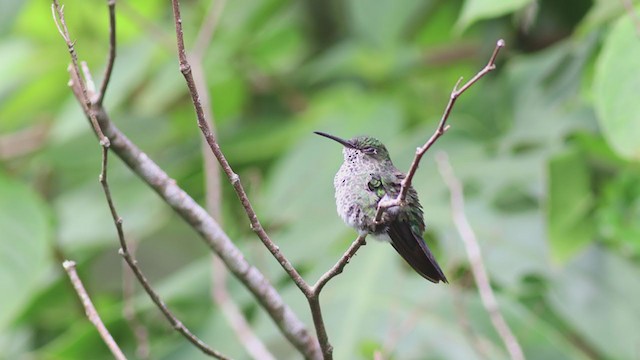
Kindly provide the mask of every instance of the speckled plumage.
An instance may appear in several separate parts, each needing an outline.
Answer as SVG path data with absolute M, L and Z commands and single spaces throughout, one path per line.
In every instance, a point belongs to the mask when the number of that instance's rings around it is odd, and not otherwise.
M 447 281 L 439 266 L 422 238 L 425 227 L 422 209 L 415 190 L 411 186 L 408 191 L 404 206 L 388 208 L 384 213 L 380 224 L 375 224 L 374 219 L 378 204 L 382 199 L 396 198 L 405 175 L 394 166 L 384 145 L 377 139 L 365 136 L 344 140 L 328 134 L 315 132 L 320 135 L 335 140 L 343 145 L 344 161 L 334 179 L 336 204 L 338 213 L 345 223 L 362 233 L 373 234 L 377 239 L 388 240 L 403 258 L 421 275 L 432 282 Z

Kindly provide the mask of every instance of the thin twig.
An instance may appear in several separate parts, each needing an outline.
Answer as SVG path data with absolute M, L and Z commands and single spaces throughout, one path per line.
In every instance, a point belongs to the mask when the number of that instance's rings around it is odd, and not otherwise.
M 74 95 L 82 107 L 88 119 L 95 115 L 101 128 L 111 141 L 111 148 L 129 168 L 147 184 L 195 230 L 213 251 L 221 257 L 227 267 L 254 296 L 290 342 L 314 347 L 315 339 L 311 337 L 305 326 L 284 301 L 280 295 L 259 270 L 249 264 L 239 250 L 219 225 L 183 190 L 154 162 L 134 144 L 115 126 L 102 106 L 95 106 L 93 110 L 86 108 L 84 92 L 80 87 L 79 73 L 70 66 L 71 80 L 69 84 Z
M 355 239 L 351 245 L 335 265 L 331 269 L 321 276 L 312 288 L 312 292 L 315 294 L 319 294 L 328 281 L 342 272 L 344 268 L 351 259 L 354 256 L 361 246 L 366 245 L 366 234 L 361 234 Z
M 194 81 L 191 67 L 187 59 L 184 42 L 182 26 L 182 22 L 178 0 L 172 0 L 175 21 L 177 42 L 180 70 L 185 78 L 196 112 L 198 125 L 202 132 L 211 150 L 217 159 L 232 185 L 239 198 L 246 213 L 249 218 L 252 230 L 257 234 L 267 248 L 272 254 L 301 290 L 305 294 L 309 293 L 310 288 L 285 256 L 281 252 L 279 248 L 269 237 L 261 225 L 255 212 L 247 196 L 239 177 L 232 169 L 226 158 L 222 152 L 206 120 L 197 89 Z
M 424 145 L 416 149 L 416 153 L 405 178 L 402 182 L 400 191 L 397 198 L 387 201 L 379 203 L 375 217 L 375 222 L 378 223 L 381 221 L 384 210 L 394 206 L 401 206 L 405 199 L 413 178 L 418 167 L 422 157 L 431 146 L 449 129 L 449 125 L 446 124 L 452 109 L 458 97 L 481 78 L 491 71 L 495 69 L 495 61 L 499 52 L 505 45 L 505 41 L 501 39 L 497 41 L 496 46 L 486 66 L 467 82 L 462 87 L 458 88 L 462 80 L 462 77 L 457 81 L 450 95 L 450 99 L 445 109 L 438 126 L 434 133 Z
M 326 283 L 342 272 L 345 267 L 361 246 L 366 245 L 366 234 L 361 234 L 356 239 L 333 267 L 321 276 L 315 284 L 311 288 L 310 293 L 306 295 L 310 308 L 323 357 L 325 360 L 333 358 L 333 348 L 329 341 L 321 310 L 320 301 L 320 294 Z
M 233 171 L 213 135 L 201 103 L 197 87 L 193 79 L 192 69 L 187 59 L 185 48 L 180 11 L 178 0 L 172 0 L 176 32 L 178 55 L 181 72 L 185 78 L 197 116 L 197 122 L 213 154 L 215 155 L 237 194 L 248 217 L 253 230 L 302 292 L 307 299 L 311 310 L 323 357 L 327 359 L 332 359 L 332 348 L 329 342 L 322 316 L 319 301 L 319 295 L 324 285 L 341 271 L 348 261 L 364 242 L 364 237 L 359 237 L 332 270 L 336 272 L 329 271 L 318 281 L 317 286 L 312 287 L 307 284 L 290 262 L 280 251 L 261 225 L 241 183 L 239 176 Z M 437 138 L 446 131 L 445 122 L 457 97 L 480 78 L 495 68 L 494 61 L 500 48 L 504 46 L 504 42 L 500 40 L 487 66 L 466 84 L 458 90 L 459 81 L 455 88 L 440 125 L 440 133 L 436 132 L 430 141 L 417 154 L 408 177 L 408 181 L 403 182 L 401 192 L 396 201 L 399 205 L 403 201 L 420 159 Z M 381 204 L 376 215 L 377 222 L 381 219 L 382 211 L 392 205 Z M 318 356 L 313 348 L 314 353 L 310 353 L 308 348 L 297 348 L 307 356 Z
M 71 57 L 72 63 L 70 67 L 73 73 L 71 78 L 75 78 L 77 82 L 76 86 L 78 86 L 82 94 L 81 100 L 83 108 L 88 116 L 95 132 L 98 137 L 102 147 L 109 147 L 109 140 L 103 133 L 99 125 L 95 114 L 92 110 L 92 103 L 90 97 L 87 92 L 87 87 L 80 74 L 80 70 L 78 62 L 78 57 L 75 48 L 75 42 L 72 42 L 69 33 L 65 20 L 64 13 L 64 6 L 60 6 L 57 0 L 53 0 L 52 7 L 52 13 L 55 25 L 67 45 L 68 51 Z
M 109 16 L 109 52 L 107 60 L 107 64 L 104 75 L 97 98 L 96 104 L 101 105 L 103 102 L 105 95 L 111 76 L 116 56 L 116 25 L 115 6 L 116 0 L 107 0 L 108 4 Z
M 471 269 L 483 304 L 490 318 L 493 325 L 503 342 L 512 359 L 517 360 L 524 360 L 525 358 L 521 347 L 509 326 L 500 312 L 499 306 L 490 284 L 489 277 L 485 268 L 477 238 L 466 217 L 464 210 L 464 201 L 462 185 L 456 177 L 445 153 L 439 153 L 436 157 L 440 173 L 445 183 L 450 190 L 452 214 L 455 225 L 464 243 Z
M 228 271 L 221 260 L 216 254 L 212 254 L 212 288 L 211 295 L 214 302 L 219 308 L 240 342 L 251 356 L 257 360 L 274 360 L 275 358 L 251 328 L 243 313 L 229 295 L 226 282 L 228 275 Z M 204 20 L 198 33 L 196 44 L 190 53 L 190 57 L 195 84 L 201 97 L 201 101 L 206 119 L 215 134 L 215 121 L 210 94 L 206 86 L 205 76 L 202 62 L 215 31 L 216 27 L 225 4 L 225 0 L 217 0 L 212 3 L 211 8 Z M 205 173 L 205 184 L 207 209 L 216 221 L 221 225 L 221 196 L 219 167 L 215 158 L 203 140 L 202 149 L 203 162 Z
M 76 262 L 67 260 L 63 262 L 63 267 L 67 273 L 74 288 L 80 299 L 85 310 L 86 315 L 89 320 L 96 328 L 105 343 L 115 358 L 119 360 L 126 360 L 125 356 L 105 326 L 98 314 L 76 271 Z
M 138 266 L 136 261 L 129 251 L 125 238 L 123 228 L 123 220 L 118 214 L 113 201 L 110 190 L 107 177 L 108 159 L 108 150 L 103 147 L 102 160 L 102 167 L 99 179 L 102 186 L 117 232 L 120 245 L 120 249 L 119 253 L 124 259 L 142 286 L 149 296 L 173 327 L 177 331 L 204 353 L 218 359 L 228 359 L 228 358 L 210 347 L 196 336 L 176 318 L 152 287 Z
M 190 65 L 186 54 L 180 9 L 178 0 L 172 0 L 176 32 L 177 48 L 180 68 L 188 87 L 196 113 L 198 125 L 202 132 L 211 151 L 215 156 L 232 185 L 250 221 L 252 229 L 307 298 L 311 297 L 311 288 L 304 280 L 286 257 L 281 252 L 279 248 L 270 238 L 260 223 L 243 187 L 239 177 L 232 169 L 220 148 L 207 121 Z M 298 338 L 288 337 L 296 348 L 309 358 L 319 358 L 319 348 L 316 342 L 312 340 L 305 343 L 300 343 Z
M 121 247 L 120 253 L 136 276 L 147 293 L 176 330 L 206 354 L 221 359 L 228 359 L 211 348 L 190 332 L 169 310 L 152 288 L 139 268 L 136 261 L 129 252 L 127 246 L 122 225 L 122 219 L 118 215 L 112 199 L 107 177 L 109 147 L 111 142 L 102 132 L 93 109 L 97 104 L 91 100 L 93 94 L 89 94 L 89 91 L 94 92 L 94 84 L 87 66 L 83 62 L 83 70 L 85 82 L 81 76 L 77 56 L 69 35 L 64 16 L 63 8 L 58 4 L 57 0 L 53 0 L 52 11 L 57 28 L 67 44 L 72 60 L 72 64 L 70 68 L 71 85 L 75 95 L 84 106 L 85 113 L 90 119 L 99 138 L 102 151 L 101 172 L 99 177 L 117 232 Z
M 284 301 L 280 295 L 260 271 L 249 264 L 240 251 L 222 228 L 206 211 L 153 161 L 123 134 L 110 119 L 104 108 L 100 107 L 97 111 L 97 116 L 100 124 L 111 141 L 111 148 L 129 168 L 157 193 L 160 197 L 196 231 L 210 248 L 222 259 L 227 267 L 234 275 L 254 296 L 261 306 L 269 315 L 281 331 L 292 343 L 306 344 L 312 345 L 316 341 L 310 335 L 305 326 Z M 79 97 L 80 93 L 77 87 L 71 86 L 74 96 Z
M 212 152 L 215 156 L 232 185 L 248 217 L 253 230 L 306 297 L 311 311 L 320 349 L 315 342 L 304 344 L 304 347 L 296 346 L 308 358 L 320 358 L 318 351 L 321 351 L 324 359 L 332 359 L 332 347 L 329 342 L 324 323 L 319 302 L 319 296 L 322 289 L 327 282 L 341 272 L 350 259 L 365 242 L 366 235 L 359 236 L 334 267 L 321 277 L 313 287 L 307 284 L 290 262 L 270 238 L 260 223 L 244 189 L 239 177 L 232 169 L 214 137 L 201 101 L 201 97 L 194 79 L 192 68 L 186 56 L 179 4 L 177 0 L 172 0 L 173 5 L 176 31 L 178 54 L 181 72 L 185 78 L 195 108 L 198 124 Z

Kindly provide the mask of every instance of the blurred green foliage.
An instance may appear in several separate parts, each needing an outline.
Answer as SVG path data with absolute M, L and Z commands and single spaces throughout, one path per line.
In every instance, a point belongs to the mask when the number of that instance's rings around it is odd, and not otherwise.
M 332 178 L 342 158 L 338 147 L 310 133 L 318 129 L 345 137 L 368 134 L 385 141 L 398 168 L 406 169 L 415 151 L 432 133 L 457 78 L 471 76 L 484 65 L 498 37 L 508 42 L 495 70 L 461 97 L 450 119 L 452 128 L 425 157 L 414 181 L 425 209 L 429 240 L 452 284 L 435 286 L 416 276 L 386 244 L 370 242 L 323 293 L 322 304 L 337 359 L 371 358 L 376 350 L 396 359 L 505 359 L 506 353 L 474 289 L 463 246 L 451 221 L 447 192 L 433 161 L 435 151 L 446 151 L 465 188 L 467 215 L 477 234 L 499 303 L 529 359 L 633 359 L 639 354 L 640 284 L 640 31 L 620 1 L 486 0 L 317 1 L 258 0 L 227 3 L 205 60 L 207 86 L 212 95 L 219 141 L 232 166 L 241 176 L 258 213 L 273 239 L 310 281 L 328 269 L 356 235 L 335 215 Z M 122 271 L 115 232 L 98 181 L 100 148 L 67 86 L 68 53 L 52 21 L 49 5 L 42 1 L 4 0 L 0 5 L 0 285 L 0 358 L 105 359 L 111 356 L 84 314 L 60 264 L 65 257 L 77 261 L 79 272 L 108 328 L 128 355 L 135 356 L 135 339 L 122 314 Z M 118 126 L 197 200 L 204 202 L 199 130 L 176 59 L 171 9 L 167 2 L 118 1 L 118 55 L 105 106 Z M 114 157 L 110 169 L 111 187 L 129 239 L 139 243 L 137 255 L 143 269 L 176 314 L 210 345 L 240 360 L 248 357 L 210 297 L 210 251 L 180 219 Z M 223 226 L 251 262 L 267 274 L 296 312 L 312 327 L 305 300 L 254 236 L 229 184 L 223 181 Z M 108 29 L 106 1 L 65 1 L 67 21 L 79 53 L 100 80 L 106 56 Z M 174 332 L 140 291 L 134 298 L 136 313 L 149 331 L 152 358 L 187 359 L 203 357 Z M 300 358 L 237 280 L 229 279 L 229 292 L 278 359 Z M 182 1 L 186 42 L 192 45 L 210 2 Z

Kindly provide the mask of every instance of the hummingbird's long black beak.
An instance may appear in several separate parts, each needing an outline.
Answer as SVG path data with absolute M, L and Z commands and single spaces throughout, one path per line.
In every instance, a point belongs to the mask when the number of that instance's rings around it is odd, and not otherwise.
M 346 147 L 351 148 L 355 148 L 353 144 L 350 142 L 341 138 L 322 132 L 318 131 L 314 131 L 315 134 L 331 139 L 341 144 Z

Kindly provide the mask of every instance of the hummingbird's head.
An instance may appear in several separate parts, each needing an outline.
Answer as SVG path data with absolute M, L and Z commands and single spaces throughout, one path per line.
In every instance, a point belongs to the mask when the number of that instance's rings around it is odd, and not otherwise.
M 315 133 L 319 135 L 333 140 L 343 145 L 344 160 L 347 162 L 366 161 L 390 161 L 389 153 L 384 145 L 379 140 L 372 137 L 364 136 L 355 137 L 349 140 L 345 140 L 335 136 L 322 132 L 316 131 Z

